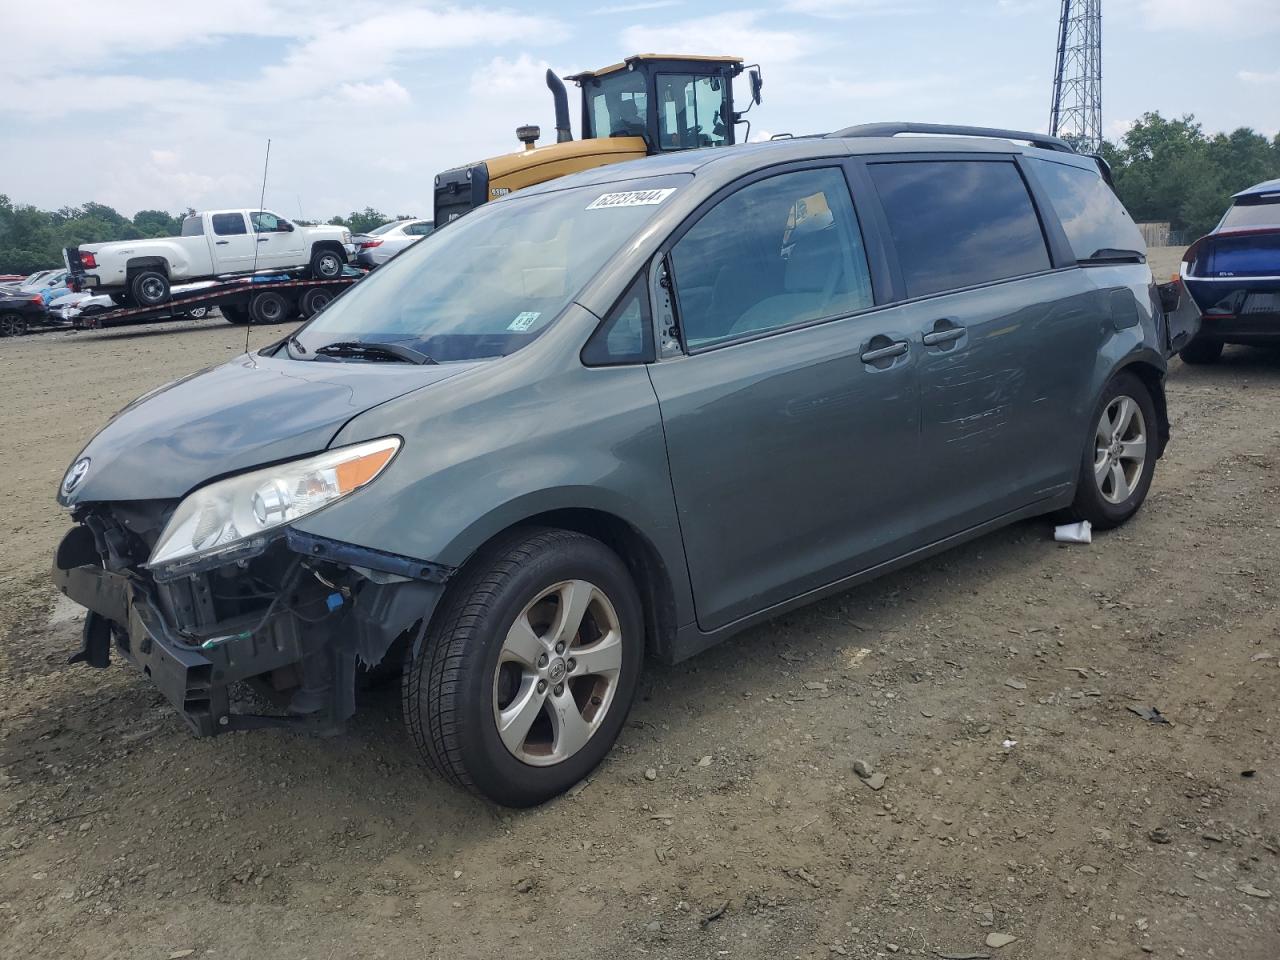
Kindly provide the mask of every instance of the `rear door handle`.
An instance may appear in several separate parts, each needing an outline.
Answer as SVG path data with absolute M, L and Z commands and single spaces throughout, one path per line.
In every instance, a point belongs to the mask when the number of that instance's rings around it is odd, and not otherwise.
M 216 245 L 225 245 L 229 244 L 229 241 L 224 240 L 220 240 L 215 242 Z
M 909 346 L 908 341 L 896 341 L 886 346 L 868 350 L 861 354 L 860 359 L 865 363 L 870 363 L 880 360 L 896 357 L 907 353 Z
M 923 336 L 923 342 L 925 346 L 934 346 L 958 340 L 965 335 L 965 328 L 961 327 L 954 327 L 949 329 L 933 331 Z
M 268 242 L 269 238 L 264 237 L 256 239 L 258 243 L 263 243 Z

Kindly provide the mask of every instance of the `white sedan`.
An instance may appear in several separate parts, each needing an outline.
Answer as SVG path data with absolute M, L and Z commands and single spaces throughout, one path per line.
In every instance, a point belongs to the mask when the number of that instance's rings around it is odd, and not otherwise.
M 434 224 L 431 220 L 409 219 L 387 223 L 367 233 L 353 237 L 353 243 L 356 248 L 355 262 L 369 268 L 377 267 L 414 243 L 433 232 Z

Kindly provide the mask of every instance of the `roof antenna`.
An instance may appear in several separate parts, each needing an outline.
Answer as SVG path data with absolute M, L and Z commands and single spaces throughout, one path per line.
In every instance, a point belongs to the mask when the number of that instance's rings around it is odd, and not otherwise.
M 252 291 L 253 276 L 256 275 L 256 268 L 259 246 L 256 235 L 261 219 L 262 208 L 265 198 L 265 191 L 269 162 L 271 139 L 268 137 L 264 162 L 264 168 L 259 207 L 257 211 L 259 216 L 257 222 L 250 215 L 250 226 L 254 228 L 251 232 L 255 235 L 253 266 L 250 282 L 250 290 Z M 245 325 L 246 332 L 245 353 L 249 352 L 250 331 L 252 326 L 252 316 L 250 315 Z M 252 293 L 249 301 L 252 302 Z

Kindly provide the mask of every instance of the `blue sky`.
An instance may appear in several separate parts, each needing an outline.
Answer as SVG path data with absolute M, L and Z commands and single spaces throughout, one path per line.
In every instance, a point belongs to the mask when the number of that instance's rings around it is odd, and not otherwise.
M 1059 0 L 773 0 L 769 3 L 657 0 L 450 5 L 422 0 L 61 0 L 52 8 L 27 2 L 5 11 L 6 54 L 0 65 L 0 194 L 45 208 L 97 200 L 123 211 L 256 205 L 266 138 L 274 140 L 266 204 L 287 215 L 319 218 L 370 204 L 389 213 L 429 214 L 431 178 L 438 170 L 518 147 L 513 129 L 523 122 L 552 131 L 551 101 L 540 76 L 548 65 L 562 74 L 604 65 L 636 52 L 731 53 L 763 64 L 765 103 L 753 111 L 754 135 L 824 131 L 859 122 L 902 119 L 1046 129 Z M 1248 125 L 1274 136 L 1280 125 L 1280 0 L 1104 0 L 1104 127 L 1114 137 L 1145 110 L 1195 114 L 1210 131 Z

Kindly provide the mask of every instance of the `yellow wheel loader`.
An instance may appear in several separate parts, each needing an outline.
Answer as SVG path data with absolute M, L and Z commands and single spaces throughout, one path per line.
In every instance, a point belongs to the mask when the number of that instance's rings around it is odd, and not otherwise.
M 519 189 L 575 172 L 658 153 L 735 144 L 735 129 L 749 109 L 735 112 L 731 80 L 749 69 L 751 104 L 759 104 L 763 82 L 758 65 L 746 69 L 741 58 L 640 54 L 608 67 L 566 77 L 582 89 L 581 122 L 582 138 L 574 141 L 571 131 L 568 98 L 563 81 L 550 69 L 545 75 L 555 106 L 556 143 L 541 147 L 535 145 L 542 132 L 534 125 L 517 127 L 517 139 L 525 145 L 524 150 L 451 169 L 434 177 L 434 221 L 437 229 L 477 206 Z

